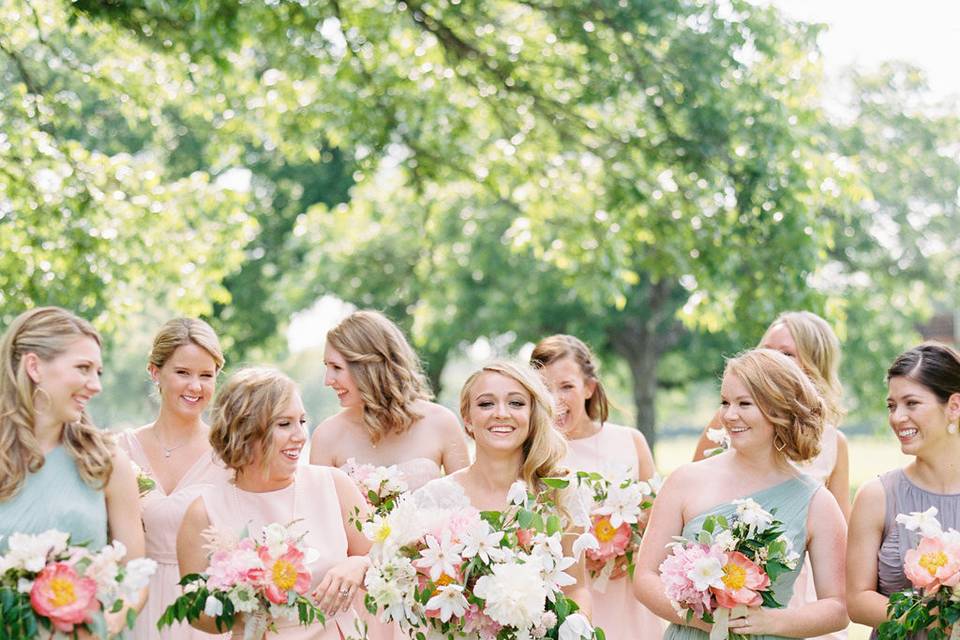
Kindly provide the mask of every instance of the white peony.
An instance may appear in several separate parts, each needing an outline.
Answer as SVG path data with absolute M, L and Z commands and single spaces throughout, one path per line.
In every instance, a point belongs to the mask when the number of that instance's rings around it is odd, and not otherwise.
M 746 524 L 750 528 L 751 532 L 762 533 L 767 530 L 773 521 L 773 516 L 769 512 L 765 510 L 752 498 L 734 500 L 733 503 L 736 507 L 736 514 L 740 521 Z
M 46 564 L 49 556 L 59 554 L 66 550 L 70 534 L 55 530 L 49 530 L 39 534 L 14 533 L 8 537 L 8 553 L 6 557 L 6 563 L 11 567 L 24 569 L 31 572 L 40 572 Z
M 485 601 L 484 611 L 491 619 L 500 624 L 524 630 L 534 626 L 540 621 L 546 604 L 547 590 L 540 575 L 540 565 L 534 561 L 526 564 L 517 563 L 493 565 L 493 574 L 481 576 L 474 585 L 474 594 Z
M 590 640 L 593 636 L 593 629 L 588 620 L 585 616 L 579 613 L 573 613 L 566 618 L 559 628 L 559 640 Z
M 909 531 L 919 531 L 923 537 L 939 537 L 942 533 L 942 529 L 941 525 L 936 517 L 938 511 L 936 507 L 931 507 L 923 512 L 913 512 L 908 515 L 899 513 L 896 517 L 896 522 L 904 525 Z
M 724 573 L 723 568 L 718 558 L 711 556 L 706 556 L 695 561 L 692 569 L 688 571 L 686 577 L 692 581 L 696 590 L 700 591 L 704 591 L 711 587 L 722 589 L 724 588 L 722 580 Z

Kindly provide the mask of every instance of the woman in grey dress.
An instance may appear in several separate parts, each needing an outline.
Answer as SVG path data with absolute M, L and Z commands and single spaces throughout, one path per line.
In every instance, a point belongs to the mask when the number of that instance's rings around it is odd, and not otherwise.
M 905 553 L 919 543 L 918 535 L 895 522 L 896 515 L 938 508 L 937 517 L 944 528 L 960 528 L 960 375 L 960 354 L 945 345 L 927 343 L 901 354 L 887 372 L 889 424 L 899 441 L 903 453 L 914 456 L 914 460 L 904 467 L 890 471 L 862 486 L 855 499 L 849 531 L 847 577 L 848 609 L 852 620 L 875 628 L 885 621 L 888 595 L 911 586 L 902 569 Z

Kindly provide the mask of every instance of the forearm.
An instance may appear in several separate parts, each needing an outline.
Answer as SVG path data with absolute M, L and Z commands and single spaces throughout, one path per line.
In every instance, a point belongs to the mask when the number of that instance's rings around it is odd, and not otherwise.
M 854 622 L 875 628 L 888 619 L 886 614 L 888 601 L 887 597 L 875 591 L 864 591 L 849 595 L 847 605 L 850 619 Z
M 581 581 L 579 579 L 577 583 L 562 588 L 564 595 L 568 598 L 576 602 L 579 607 L 580 612 L 589 619 L 592 619 L 592 597 L 589 587 Z

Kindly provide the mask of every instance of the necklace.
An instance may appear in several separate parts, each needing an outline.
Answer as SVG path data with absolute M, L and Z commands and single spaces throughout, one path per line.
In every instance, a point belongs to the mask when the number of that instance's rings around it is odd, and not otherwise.
M 170 458 L 172 452 L 188 444 L 190 440 L 189 436 L 181 443 L 171 447 L 167 447 L 160 438 L 156 424 L 153 425 L 153 435 L 162 449 L 165 458 Z

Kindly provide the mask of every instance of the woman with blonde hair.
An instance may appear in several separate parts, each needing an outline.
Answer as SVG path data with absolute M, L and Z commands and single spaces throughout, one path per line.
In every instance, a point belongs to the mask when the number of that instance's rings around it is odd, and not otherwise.
M 136 640 L 198 640 L 212 637 L 183 623 L 159 632 L 155 622 L 180 593 L 176 551 L 176 538 L 185 510 L 207 486 L 227 481 L 228 471 L 213 454 L 209 441 L 210 428 L 203 420 L 203 413 L 214 395 L 216 377 L 223 367 L 224 359 L 217 336 L 208 323 L 192 318 L 177 318 L 164 323 L 154 338 L 147 369 L 158 390 L 160 401 L 159 416 L 150 424 L 120 433 L 119 443 L 132 459 L 155 483 L 155 488 L 142 497 L 141 506 L 146 538 L 146 554 L 158 562 L 158 570 L 151 579 L 148 601 L 133 631 Z
M 504 511 L 508 507 L 508 491 L 516 481 L 522 480 L 531 493 L 545 492 L 544 478 L 566 476 L 569 472 L 561 465 L 566 453 L 566 442 L 553 427 L 553 404 L 549 392 L 535 370 L 523 364 L 497 360 L 486 365 L 469 376 L 461 389 L 460 410 L 468 435 L 476 442 L 476 460 L 466 468 L 432 481 L 414 493 L 413 499 L 425 507 L 455 508 L 469 506 L 481 511 Z M 565 517 L 567 533 L 573 533 L 585 524 L 587 516 L 574 491 L 551 490 L 547 492 Z M 577 583 L 564 589 L 565 594 L 579 604 L 585 615 L 590 616 L 591 601 L 583 564 L 579 562 L 568 571 Z M 563 542 L 569 556 L 572 545 L 572 536 L 566 535 Z
M 910 531 L 896 521 L 897 515 L 937 509 L 937 518 L 944 529 L 960 529 L 960 410 L 960 353 L 950 347 L 935 343 L 926 343 L 900 354 L 887 371 L 888 394 L 887 401 L 889 425 L 899 442 L 902 453 L 912 456 L 913 460 L 904 467 L 889 471 L 863 485 L 857 493 L 851 518 L 848 552 L 849 561 L 846 579 L 851 620 L 875 628 L 888 619 L 886 609 L 889 595 L 912 587 L 903 569 L 906 553 L 918 545 L 921 531 Z
M 411 490 L 441 475 L 441 470 L 450 473 L 466 466 L 470 462 L 466 442 L 455 415 L 447 409 L 429 400 L 432 396 L 416 355 L 397 326 L 379 312 L 363 310 L 351 314 L 327 334 L 324 362 L 327 368 L 325 383 L 336 392 L 342 410 L 319 424 L 314 432 L 311 443 L 311 463 L 342 467 L 351 459 L 358 463 L 382 466 L 397 465 Z
M 706 640 L 712 625 L 678 616 L 666 594 L 658 569 L 670 550 L 666 547 L 676 535 L 694 540 L 708 515 L 731 516 L 737 511 L 733 500 L 749 497 L 784 523 L 785 534 L 801 555 L 810 554 L 818 599 L 812 603 L 776 609 L 755 607 L 730 620 L 730 632 L 769 640 L 776 638 L 807 638 L 839 630 L 847 625 L 843 582 L 845 521 L 836 501 L 824 486 L 798 470 L 792 463 L 809 460 L 818 454 L 826 409 L 815 386 L 793 360 L 772 349 L 754 349 L 728 361 L 722 380 L 720 418 L 731 442 L 728 450 L 702 461 L 684 465 L 670 475 L 657 496 L 638 556 L 634 582 L 637 597 L 653 612 L 673 622 L 664 635 L 665 640 Z M 773 596 L 780 602 L 788 602 L 800 567 L 780 575 L 772 584 Z
M 587 345 L 572 335 L 553 335 L 542 340 L 534 347 L 529 364 L 538 368 L 553 396 L 557 410 L 555 426 L 567 440 L 568 451 L 564 464 L 575 471 L 597 472 L 613 479 L 629 476 L 639 480 L 649 480 L 655 472 L 652 454 L 643 435 L 637 430 L 607 422 L 609 407 L 607 395 L 599 376 L 597 360 Z M 593 590 L 594 623 L 602 628 L 610 638 L 636 636 L 651 640 L 658 640 L 663 632 L 663 622 L 643 606 L 634 596 L 625 568 L 618 568 L 604 587 Z
M 0 343 L 0 554 L 6 549 L 6 541 L 13 532 L 36 534 L 53 528 L 70 534 L 74 543 L 86 542 L 91 550 L 99 550 L 111 539 L 120 541 L 127 548 L 127 560 L 143 556 L 144 538 L 138 511 L 129 507 L 137 501 L 136 475 L 126 454 L 115 446 L 112 436 L 93 425 L 86 411 L 87 403 L 101 391 L 101 337 L 88 322 L 58 307 L 41 307 L 20 314 L 7 329 Z M 117 634 L 123 627 L 125 612 L 106 614 L 110 631 Z
M 301 397 L 294 382 L 276 369 L 248 367 L 229 377 L 214 403 L 210 442 L 214 452 L 234 474 L 233 480 L 206 488 L 187 510 L 176 542 L 181 575 L 203 572 L 209 565 L 202 533 L 210 526 L 225 534 L 239 535 L 243 531 L 255 538 L 270 524 L 277 523 L 292 527 L 295 534 L 302 534 L 303 545 L 320 553 L 308 563 L 313 597 L 327 616 L 326 625 L 299 626 L 296 621 L 274 620 L 279 630 L 277 637 L 292 640 L 341 640 L 355 630 L 355 616 L 352 612 L 369 563 L 367 556 L 371 542 L 349 522 L 354 513 L 363 519 L 367 513 L 363 498 L 351 479 L 336 468 L 299 464 L 300 455 L 307 440 L 306 418 Z M 216 632 L 213 619 L 203 616 L 192 624 L 201 631 Z M 233 630 L 234 637 L 243 637 L 246 620 L 239 618 Z

